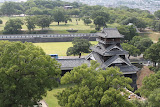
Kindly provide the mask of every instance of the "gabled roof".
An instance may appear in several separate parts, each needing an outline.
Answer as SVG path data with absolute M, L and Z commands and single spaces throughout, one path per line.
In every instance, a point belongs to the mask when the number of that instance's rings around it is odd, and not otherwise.
M 112 57 L 108 60 L 104 62 L 101 66 L 101 68 L 106 68 L 112 64 L 112 62 L 113 64 L 115 60 L 116 62 L 117 58 L 119 61 L 119 59 L 125 63 L 129 66 L 131 66 L 130 62 L 128 62 L 128 61 L 123 59 L 120 57 L 116 55 Z
M 91 52 L 86 58 L 86 60 L 89 60 L 89 58 L 93 60 L 93 59 L 97 61 L 98 63 L 102 64 L 103 62 L 102 58 L 101 57 L 98 53 L 94 52 Z M 92 57 L 93 57 L 93 58 L 92 59 Z
M 97 33 L 97 37 L 98 36 L 105 38 L 124 38 L 124 36 L 120 34 L 118 30 L 116 29 L 118 28 L 104 28 L 101 33 Z
M 97 44 L 99 45 L 96 45 L 92 47 L 89 48 L 93 50 L 92 51 L 96 52 L 103 56 L 108 56 L 115 55 L 118 54 L 116 55 L 128 54 L 128 52 L 124 50 L 120 47 L 119 47 L 115 44 L 110 46 L 107 48 L 106 49 L 103 45 Z M 110 51 L 115 48 L 118 48 L 119 50 L 114 51 Z
M 105 52 L 109 52 L 111 50 L 115 48 L 117 48 L 121 51 L 122 51 L 124 50 L 120 47 L 119 47 L 115 44 L 112 45 L 106 48 Z

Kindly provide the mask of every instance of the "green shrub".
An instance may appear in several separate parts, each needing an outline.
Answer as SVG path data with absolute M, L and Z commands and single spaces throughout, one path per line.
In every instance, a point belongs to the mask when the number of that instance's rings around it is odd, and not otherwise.
M 95 30 L 99 31 L 100 29 L 100 27 L 96 27 Z
M 98 30 L 94 30 L 90 31 L 90 33 L 96 33 L 97 31 Z
M 160 70 L 160 68 L 151 66 L 149 66 L 149 69 L 152 71 L 156 72 Z

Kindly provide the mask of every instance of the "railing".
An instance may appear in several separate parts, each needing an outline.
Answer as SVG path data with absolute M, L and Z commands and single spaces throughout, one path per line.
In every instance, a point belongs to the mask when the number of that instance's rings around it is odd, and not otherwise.
M 121 39 L 120 41 L 104 41 L 98 38 L 96 38 L 96 42 L 97 41 L 104 44 L 111 44 L 122 43 Z
M 10 35 L 0 35 L 0 39 L 20 39 L 21 37 L 21 39 L 25 38 L 23 39 L 28 38 L 34 38 L 38 37 L 43 38 L 53 38 L 68 37 L 86 37 L 84 36 L 96 37 L 96 34 L 94 33 L 75 33 L 73 34 L 24 34 Z

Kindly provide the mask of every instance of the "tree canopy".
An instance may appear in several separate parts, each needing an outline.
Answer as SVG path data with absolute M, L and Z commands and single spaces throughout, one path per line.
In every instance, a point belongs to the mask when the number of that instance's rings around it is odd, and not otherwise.
M 84 18 L 83 20 L 85 25 L 86 24 L 87 25 L 92 23 L 92 20 L 88 18 Z
M 156 66 L 156 63 L 160 63 L 160 42 L 153 44 L 147 49 L 146 50 L 144 53 L 144 58 L 151 60 L 153 63 L 154 61 L 154 66 Z
M 149 97 L 150 94 L 156 89 L 160 88 L 159 82 L 160 80 L 159 76 L 160 78 L 160 71 L 154 74 L 152 74 L 148 77 L 146 77 L 143 79 L 142 88 L 141 86 L 140 91 L 141 95 L 144 95 L 145 97 Z
M 100 16 L 97 16 L 94 20 L 94 24 L 98 27 L 103 27 L 104 26 L 105 27 L 106 26 L 106 22 L 104 17 Z
M 135 30 L 134 26 L 121 25 L 122 26 L 117 27 L 117 28 L 120 33 L 120 34 L 124 35 L 124 39 L 130 41 L 134 36 L 138 35 L 136 29 Z
M 18 19 L 10 19 L 6 22 L 3 33 L 11 34 L 15 34 L 19 33 L 19 32 L 22 28 L 23 23 L 22 20 L 17 18 Z
M 58 26 L 60 22 L 64 22 L 65 20 L 64 19 L 65 15 L 63 11 L 61 10 L 55 10 L 54 13 L 53 18 L 54 16 L 54 21 L 59 23 L 58 24 Z
M 69 47 L 66 53 L 68 55 L 66 56 L 73 55 L 77 55 L 82 52 L 86 53 L 90 52 L 89 48 L 91 45 L 91 43 L 86 39 L 78 38 L 74 38 L 72 42 L 73 46 L 74 47 Z
M 96 11 L 92 13 L 91 18 L 94 19 L 98 16 L 100 16 L 104 18 L 106 23 L 107 22 L 109 21 L 109 14 L 103 11 Z
M 123 43 L 122 45 L 121 43 L 122 48 L 127 51 L 129 52 L 129 58 L 130 56 L 130 55 L 135 56 L 141 55 L 140 54 L 140 50 L 136 48 L 136 47 L 132 45 L 127 43 Z
M 143 38 L 140 36 L 134 36 L 130 42 L 128 43 L 134 46 L 136 46 L 136 44 Z
M 42 99 L 42 97 L 46 95 L 46 91 L 51 89 L 56 86 L 57 86 L 56 78 L 59 78 L 61 72 L 60 71 L 60 66 L 55 59 L 51 59 L 51 57 L 45 54 L 45 52 L 40 48 L 35 46 L 31 43 L 12 42 L 4 41 L 0 41 L 0 63 L 1 61 L 0 68 L 0 84 L 1 82 L 0 89 L 0 106 L 3 107 L 14 107 L 23 106 L 25 107 L 32 106 Z
M 3 22 L 0 18 L 0 24 L 3 24 Z
M 142 53 L 153 44 L 153 41 L 149 38 L 141 38 L 143 39 L 139 39 L 141 40 L 134 45 L 142 52 L 140 53 Z
M 158 107 L 160 103 L 160 89 L 158 89 L 160 88 L 156 89 L 150 94 L 148 98 L 148 103 L 150 104 L 147 104 L 151 107 Z
M 36 23 L 36 17 L 34 16 L 29 16 L 25 18 L 25 23 L 29 31 L 31 32 L 31 30 L 35 30 L 34 29 L 36 26 L 35 27 Z
M 139 19 L 135 17 L 130 17 L 125 20 L 121 22 L 123 23 L 121 24 L 128 25 L 129 23 L 133 23 L 137 28 L 142 28 L 140 29 L 145 28 L 146 28 L 146 24 L 143 20 L 139 18 Z
M 160 10 L 158 10 L 154 12 L 154 15 L 158 18 L 160 19 Z
M 61 83 L 63 84 L 72 83 L 76 84 L 73 87 L 67 88 L 60 93 L 59 94 L 57 97 L 59 101 L 60 106 L 73 107 L 73 106 L 84 107 L 105 107 L 109 106 L 124 107 L 133 106 L 133 104 L 127 100 L 126 94 L 123 96 L 119 93 L 123 91 L 125 92 L 124 87 L 126 87 L 131 88 L 129 84 L 130 83 L 133 81 L 129 78 L 122 76 L 122 73 L 118 71 L 120 70 L 118 68 L 114 68 L 112 67 L 105 70 L 99 69 L 95 69 L 100 65 L 93 61 L 91 61 L 91 66 L 89 67 L 88 68 L 87 64 L 83 64 L 82 66 L 76 67 L 70 72 L 67 72 L 61 79 Z
M 40 15 L 36 16 L 36 21 L 37 19 L 36 24 L 36 25 L 42 28 L 42 29 L 46 27 L 49 27 L 52 21 L 53 21 L 51 16 L 43 15 Z

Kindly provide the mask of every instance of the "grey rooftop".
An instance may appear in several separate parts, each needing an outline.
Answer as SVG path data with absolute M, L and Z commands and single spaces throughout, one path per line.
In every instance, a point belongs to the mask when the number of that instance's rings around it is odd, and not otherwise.
M 104 38 L 124 38 L 124 36 L 120 34 L 118 30 L 116 29 L 118 28 L 104 28 L 101 33 L 97 33 L 96 35 Z
M 86 60 L 84 59 L 86 58 L 72 58 L 70 59 L 57 59 L 58 62 L 61 63 L 61 70 L 71 70 L 75 67 L 81 66 L 81 65 L 85 63 L 86 64 L 89 66 L 90 66 L 90 61 Z

